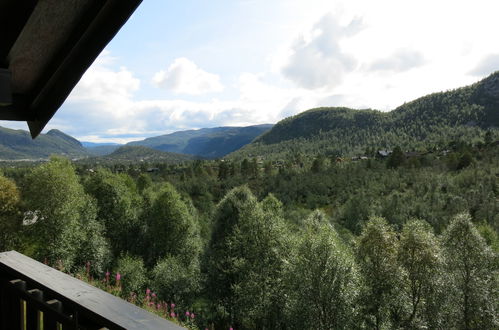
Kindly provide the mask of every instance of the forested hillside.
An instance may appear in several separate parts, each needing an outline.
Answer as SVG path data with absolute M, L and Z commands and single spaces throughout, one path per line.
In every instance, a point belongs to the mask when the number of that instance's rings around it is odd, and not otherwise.
M 495 329 L 499 327 L 498 265 L 499 241 L 499 149 L 490 132 L 473 144 L 460 140 L 448 145 L 446 150 L 422 154 L 405 154 L 397 147 L 387 158 L 345 159 L 320 155 L 314 158 L 299 158 L 294 154 L 275 162 L 254 159 L 209 161 L 200 160 L 175 164 L 163 161 L 125 162 L 118 166 L 71 162 L 60 157 L 33 167 L 4 167 L 0 176 L 0 250 L 14 249 L 72 274 L 142 307 L 193 329 L 444 329 Z
M 406 150 L 425 150 L 448 145 L 450 141 L 460 138 L 473 142 L 489 128 L 496 132 L 499 127 L 499 71 L 476 84 L 451 91 L 432 94 L 405 104 L 390 112 L 383 112 L 372 110 L 357 110 L 345 108 L 323 108 L 313 109 L 283 120 L 278 123 L 269 131 L 258 138 L 254 142 L 229 156 L 240 159 L 245 157 L 262 156 L 268 158 L 277 159 L 289 152 L 302 153 L 313 155 L 319 154 L 330 155 L 364 155 L 366 148 L 389 149 L 399 146 Z
M 0 127 L 0 160 L 31 159 L 39 159 L 37 158 L 48 159 L 49 155 L 56 154 L 63 155 L 72 158 L 84 157 L 88 155 L 86 150 L 79 141 L 64 133 L 55 129 L 51 130 L 45 134 L 41 134 L 37 139 L 33 140 L 28 132 L 24 130 L 16 130 Z
M 176 163 L 193 160 L 196 157 L 189 155 L 169 152 L 165 152 L 142 146 L 137 146 L 125 145 L 118 148 L 111 153 L 97 158 L 94 158 L 81 160 L 81 162 L 88 163 L 98 162 L 105 163 L 105 162 L 112 163 L 117 163 L 132 162 L 132 163 L 148 161 L 149 162 L 165 162 Z

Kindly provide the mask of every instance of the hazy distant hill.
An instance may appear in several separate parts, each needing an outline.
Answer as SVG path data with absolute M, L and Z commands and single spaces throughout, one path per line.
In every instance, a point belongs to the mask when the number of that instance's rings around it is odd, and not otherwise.
M 88 148 L 94 148 L 104 146 L 114 146 L 118 147 L 123 145 L 122 144 L 114 143 L 102 142 L 104 143 L 96 142 L 80 141 L 83 147 Z
M 84 157 L 88 155 L 87 151 L 78 140 L 58 130 L 53 129 L 46 134 L 40 134 L 34 141 L 26 130 L 16 130 L 0 127 L 0 160 L 38 159 L 45 159 L 54 154 L 63 155 L 70 158 L 75 158 Z
M 206 128 L 195 130 L 180 131 L 165 135 L 150 138 L 140 141 L 129 142 L 128 145 L 139 145 L 148 147 L 163 151 L 194 155 L 206 158 L 217 158 L 222 157 L 231 152 L 235 151 L 254 140 L 257 137 L 271 128 L 271 124 L 243 127 L 228 127 Z
M 308 154 L 349 154 L 362 153 L 368 148 L 392 148 L 398 145 L 406 149 L 425 148 L 435 145 L 442 145 L 458 139 L 470 142 L 481 137 L 488 128 L 496 131 L 499 126 L 499 71 L 476 84 L 450 91 L 431 94 L 403 105 L 390 112 L 382 112 L 374 110 L 357 110 L 346 108 L 320 108 L 309 110 L 281 121 L 266 133 L 257 138 L 254 142 L 231 154 L 234 158 L 260 156 L 276 157 L 289 152 Z
M 81 141 L 81 144 L 87 149 L 88 153 L 94 156 L 102 156 L 110 154 L 120 147 L 124 145 L 120 144 L 114 143 L 98 143 Z

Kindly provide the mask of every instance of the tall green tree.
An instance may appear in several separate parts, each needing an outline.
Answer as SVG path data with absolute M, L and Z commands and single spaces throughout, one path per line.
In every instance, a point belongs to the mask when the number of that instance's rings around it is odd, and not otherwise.
M 389 168 L 396 168 L 402 165 L 405 161 L 405 156 L 402 150 L 398 145 L 397 147 L 395 147 L 393 151 L 388 158 L 386 165 Z
M 221 180 L 225 180 L 228 178 L 229 174 L 229 167 L 225 161 L 220 161 L 218 164 L 218 179 Z
M 142 232 L 139 220 L 140 204 L 140 196 L 133 180 L 127 174 L 115 174 L 108 170 L 101 168 L 87 178 L 85 182 L 85 190 L 94 197 L 97 202 L 97 217 L 100 222 L 104 224 L 105 234 L 111 245 L 113 253 L 117 256 L 124 252 L 132 250 L 139 242 L 143 238 L 139 234 Z
M 398 246 L 398 258 L 403 270 L 402 275 L 402 286 L 408 301 L 408 312 L 404 322 L 404 326 L 411 329 L 428 327 L 433 328 L 440 328 L 440 309 L 438 297 L 442 276 L 443 257 L 439 242 L 433 233 L 429 224 L 420 220 L 411 220 L 405 224 L 400 238 L 400 242 Z
M 21 199 L 19 190 L 15 182 L 5 177 L 0 174 L 0 227 L 2 228 L 0 232 L 0 251 L 2 251 L 13 248 L 14 242 L 21 226 L 21 222 L 20 205 Z
M 469 214 L 459 214 L 452 221 L 443 235 L 442 239 L 446 260 L 446 270 L 449 274 L 448 291 L 451 314 L 451 323 L 449 327 L 463 329 L 494 329 L 499 327 L 498 311 L 499 297 L 499 281 L 498 256 L 487 245 L 485 241 L 480 235 L 471 221 Z
M 314 173 L 318 173 L 324 170 L 325 168 L 325 157 L 321 155 L 319 155 L 319 156 L 315 158 L 313 162 L 311 167 L 311 171 Z
M 145 173 L 141 173 L 137 179 L 137 188 L 140 193 L 143 193 L 146 189 L 150 188 L 153 184 L 151 177 L 151 176 Z
M 400 286 L 400 268 L 397 259 L 398 240 L 394 231 L 384 218 L 376 217 L 372 217 L 365 225 L 359 238 L 356 253 L 358 262 L 363 278 L 364 284 L 360 299 L 360 303 L 362 307 L 366 325 L 368 328 L 381 329 L 399 326 L 403 307 L 399 300 L 400 296 L 398 290 Z
M 356 266 L 352 251 L 344 244 L 339 236 L 320 211 L 315 211 L 305 222 L 304 232 L 300 232 L 295 252 L 290 260 L 290 266 L 288 272 L 288 283 L 287 298 L 289 326 L 296 329 L 351 329 L 357 325 L 356 312 L 356 302 L 358 297 L 359 277 L 359 272 Z
M 206 259 L 207 285 L 209 296 L 222 312 L 220 326 L 232 325 L 238 328 L 278 328 L 283 320 L 280 316 L 282 310 L 281 306 L 284 300 L 279 298 L 282 291 L 282 279 L 284 242 L 282 240 L 285 236 L 282 231 L 280 203 L 272 196 L 260 203 L 246 186 L 232 189 L 218 205 L 215 216 L 214 227 L 209 245 Z
M 146 213 L 148 249 L 148 263 L 154 265 L 159 260 L 169 256 L 176 257 L 186 265 L 188 265 L 192 262 L 198 262 L 199 255 L 201 246 L 200 245 L 199 230 L 197 222 L 187 205 L 182 199 L 180 195 L 171 184 L 165 183 L 151 207 Z
M 252 167 L 250 161 L 246 158 L 244 158 L 242 162 L 240 167 L 241 169 L 241 175 L 245 177 L 250 177 L 252 174 Z
M 42 260 L 46 258 L 50 263 L 61 262 L 66 269 L 72 267 L 84 234 L 82 226 L 82 216 L 86 214 L 85 209 L 89 198 L 85 193 L 71 164 L 67 159 L 53 157 L 50 161 L 35 168 L 27 175 L 23 195 L 27 208 L 30 212 L 32 225 L 28 228 L 30 236 L 36 247 L 36 257 Z

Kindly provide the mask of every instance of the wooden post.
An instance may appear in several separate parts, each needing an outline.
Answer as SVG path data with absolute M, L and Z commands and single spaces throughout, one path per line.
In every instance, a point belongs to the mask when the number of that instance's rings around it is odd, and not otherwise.
M 54 314 L 50 313 L 44 313 L 43 322 L 44 326 L 44 330 L 58 330 L 58 321 Z M 46 302 L 46 304 L 50 306 L 54 311 L 58 313 L 62 313 L 62 303 L 59 301 L 55 299 Z
M 4 330 L 9 328 L 11 324 L 10 319 L 12 315 L 12 307 L 9 294 L 10 292 L 9 288 L 7 284 L 8 282 L 1 278 L 0 287 L 0 329 Z
M 7 288 L 9 293 L 7 299 L 7 303 L 11 306 L 9 315 L 7 315 L 7 327 L 4 329 L 14 329 L 12 330 L 20 329 L 18 330 L 24 329 L 24 319 L 25 309 L 24 300 L 21 299 L 19 294 L 15 291 L 19 290 L 26 291 L 26 282 L 16 279 L 8 282 L 8 286 L 10 283 L 10 287 Z
M 41 324 L 40 319 L 41 317 L 39 309 L 34 304 L 27 300 L 26 305 L 26 321 L 27 325 L 26 330 L 39 330 Z M 43 299 L 43 292 L 38 289 L 34 289 L 26 291 L 35 299 L 41 302 Z

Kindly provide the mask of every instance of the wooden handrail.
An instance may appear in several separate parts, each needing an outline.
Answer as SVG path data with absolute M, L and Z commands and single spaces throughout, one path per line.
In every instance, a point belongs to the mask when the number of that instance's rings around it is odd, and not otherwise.
M 175 330 L 183 328 L 95 287 L 34 260 L 15 251 L 0 253 L 0 329 L 10 330 L 21 329 L 42 329 L 46 330 L 59 329 L 155 329 Z

